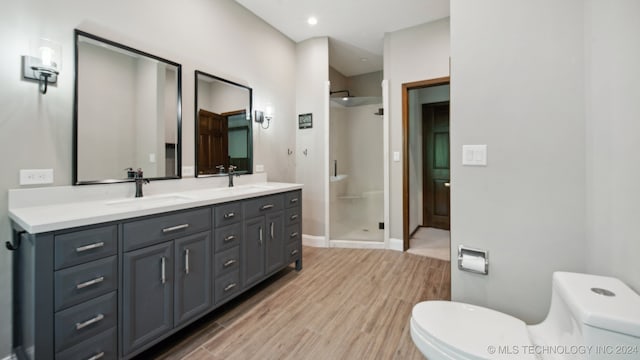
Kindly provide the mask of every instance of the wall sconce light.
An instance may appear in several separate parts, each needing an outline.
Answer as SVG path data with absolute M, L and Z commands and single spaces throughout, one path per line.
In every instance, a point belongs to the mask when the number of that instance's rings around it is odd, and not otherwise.
M 40 39 L 35 47 L 32 48 L 30 55 L 26 55 L 22 56 L 23 68 L 22 74 L 24 79 L 29 79 L 39 81 L 39 88 L 42 94 L 46 94 L 49 84 L 56 84 L 61 62 L 61 45 L 52 41 L 45 39 Z
M 259 123 L 263 129 L 268 129 L 273 116 L 273 110 L 271 106 L 267 106 L 265 110 L 266 111 L 260 111 L 256 110 L 255 113 L 255 122 Z M 266 127 L 263 125 L 265 119 L 267 123 Z

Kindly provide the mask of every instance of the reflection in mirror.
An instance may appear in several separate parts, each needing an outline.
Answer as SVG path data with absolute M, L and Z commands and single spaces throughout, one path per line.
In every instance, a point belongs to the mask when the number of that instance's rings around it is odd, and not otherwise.
M 226 172 L 230 165 L 236 166 L 236 172 L 243 173 L 252 173 L 252 123 L 251 119 L 252 103 L 252 88 L 210 75 L 200 71 L 195 71 L 196 112 L 195 117 L 196 141 L 196 176 L 216 175 Z
M 74 184 L 85 184 L 132 181 L 133 172 L 126 169 L 142 169 L 146 178 L 154 179 L 181 178 L 181 65 L 81 31 L 75 30 L 76 54 L 76 79 L 74 131 Z

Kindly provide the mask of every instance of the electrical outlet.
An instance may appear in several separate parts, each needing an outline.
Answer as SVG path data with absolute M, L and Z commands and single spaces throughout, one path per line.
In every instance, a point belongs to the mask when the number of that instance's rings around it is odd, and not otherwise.
M 182 169 L 182 176 L 185 177 L 193 177 L 195 172 L 194 170 L 194 166 L 183 166 Z
M 54 181 L 53 169 L 20 169 L 20 185 L 50 184 Z
M 264 172 L 264 165 L 258 164 L 257 166 L 256 164 L 255 171 L 258 172 Z

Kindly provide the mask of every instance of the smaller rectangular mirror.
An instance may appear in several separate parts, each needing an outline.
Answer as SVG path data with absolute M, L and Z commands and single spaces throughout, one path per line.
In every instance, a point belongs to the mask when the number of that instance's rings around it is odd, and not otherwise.
M 225 174 L 230 165 L 236 166 L 236 173 L 252 173 L 252 88 L 199 71 L 195 71 L 195 113 L 196 147 L 195 151 L 196 163 L 196 176 L 212 176 Z

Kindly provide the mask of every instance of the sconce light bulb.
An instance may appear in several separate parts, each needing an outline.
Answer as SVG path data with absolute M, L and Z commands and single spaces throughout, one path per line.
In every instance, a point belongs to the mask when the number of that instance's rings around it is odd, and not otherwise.
M 53 63 L 52 59 L 53 59 L 54 54 L 54 50 L 49 47 L 45 46 L 41 46 L 39 50 L 40 50 L 41 60 L 43 65 L 47 67 L 52 67 Z
M 317 18 L 312 16 L 308 18 L 307 23 L 311 26 L 313 26 L 317 24 L 318 22 Z

